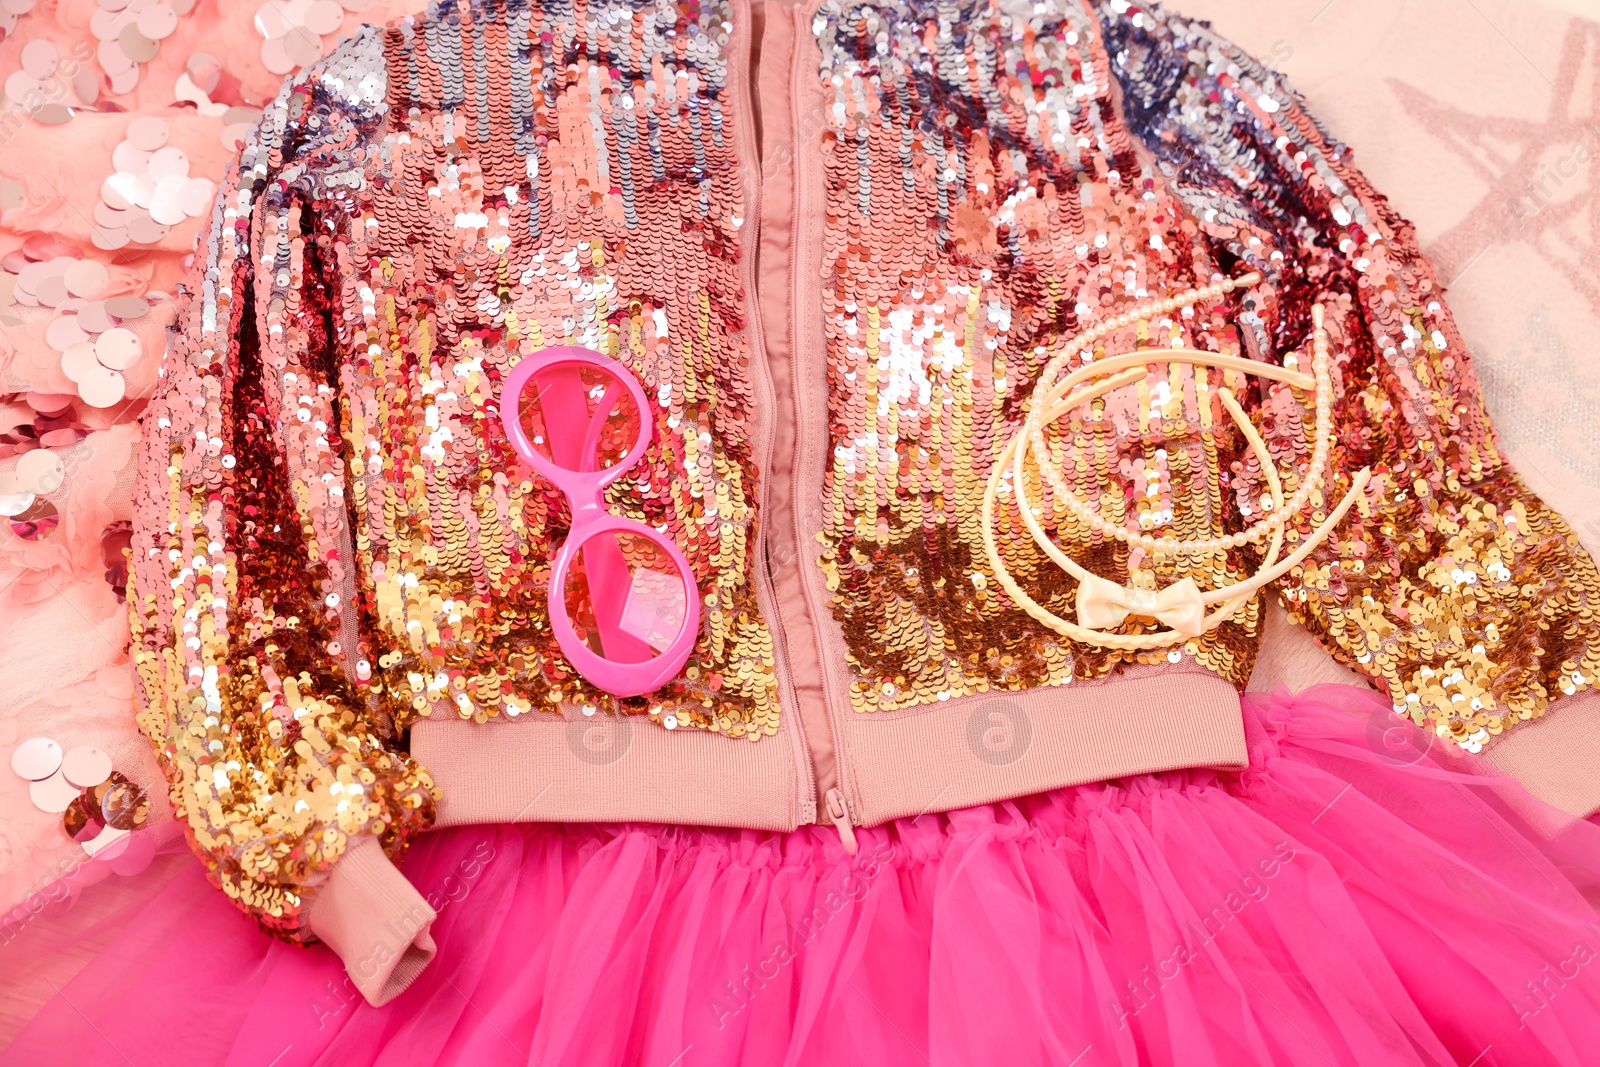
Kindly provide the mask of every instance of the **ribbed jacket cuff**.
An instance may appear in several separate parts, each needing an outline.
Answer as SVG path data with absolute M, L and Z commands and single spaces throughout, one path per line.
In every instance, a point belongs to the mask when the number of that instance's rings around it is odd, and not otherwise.
M 362 837 L 333 866 L 329 879 L 313 899 L 308 922 L 313 933 L 339 955 L 352 981 L 371 1005 L 380 1006 L 396 997 L 416 979 L 431 960 L 437 950 L 428 930 L 437 914 L 392 863 L 374 837 Z
M 1588 691 L 1554 702 L 1541 718 L 1522 724 L 1490 741 L 1481 754 L 1499 769 L 1518 779 L 1529 793 L 1551 805 L 1582 818 L 1600 811 L 1600 693 Z

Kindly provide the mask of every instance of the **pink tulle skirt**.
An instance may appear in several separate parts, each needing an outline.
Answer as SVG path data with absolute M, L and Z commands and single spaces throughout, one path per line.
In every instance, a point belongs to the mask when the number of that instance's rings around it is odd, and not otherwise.
M 195 862 L 175 856 L 111 922 L 116 931 L 0 1054 L 1 1064 L 385 1065 L 1022 1064 L 1595 1064 L 1600 1050 L 1600 827 L 1545 808 L 1478 759 L 1448 753 L 1389 716 L 1387 703 L 1360 689 L 1324 685 L 1300 695 L 1245 698 L 1252 765 L 1241 773 L 1171 772 L 1085 786 L 866 830 L 851 858 L 830 828 L 778 834 L 627 825 L 466 827 L 430 834 L 408 854 L 403 870 L 437 905 L 437 958 L 411 989 L 381 1010 L 361 1002 L 330 951 L 283 946 L 258 933 L 201 875 Z

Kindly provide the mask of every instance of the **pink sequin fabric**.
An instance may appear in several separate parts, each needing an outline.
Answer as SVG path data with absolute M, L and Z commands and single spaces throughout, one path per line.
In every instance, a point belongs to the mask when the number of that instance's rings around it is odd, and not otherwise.
M 495 722 L 579 712 L 635 716 L 695 738 L 698 774 L 727 746 L 779 734 L 787 604 L 772 606 L 764 587 L 761 450 L 775 437 L 748 263 L 764 251 L 752 226 L 753 109 L 742 5 L 694 0 L 532 6 L 521 0 L 473 0 L 363 31 L 282 89 L 224 181 L 178 312 L 160 386 L 147 412 L 128 595 L 145 730 L 156 744 L 193 841 L 222 887 L 280 936 L 305 938 L 307 900 L 356 838 L 376 835 L 393 856 L 435 819 L 440 795 L 402 736 L 419 717 Z M 821 345 L 794 358 L 819 373 L 793 386 L 826 395 L 827 424 L 795 449 L 823 472 L 821 498 L 786 502 L 824 520 L 799 567 L 832 616 L 818 646 L 848 663 L 848 708 L 804 709 L 805 731 L 829 727 L 832 712 L 908 712 L 954 698 L 1114 677 L 1132 666 L 1206 672 L 1243 687 L 1259 640 L 1261 602 L 1177 648 L 1128 653 L 1069 642 L 1014 607 L 987 571 L 981 544 L 981 496 L 994 457 L 1019 424 L 1039 369 L 1077 335 L 1134 307 L 1258 271 L 1262 285 L 1130 325 L 1083 358 L 1167 344 L 1307 366 L 1313 305 L 1325 306 L 1334 348 L 1334 461 L 1288 528 L 1288 547 L 1309 535 L 1363 467 L 1374 474 L 1354 510 L 1275 593 L 1335 654 L 1382 685 L 1399 712 L 1469 750 L 1588 685 L 1600 666 L 1594 621 L 1600 577 L 1564 522 L 1522 486 L 1496 448 L 1463 343 L 1413 235 L 1277 77 L 1197 24 L 1124 3 L 824 3 L 809 24 L 821 62 L 799 72 L 824 97 L 823 115 L 798 118 L 797 175 L 820 185 L 822 260 L 794 264 L 797 287 L 820 286 Z M 521 355 L 562 343 L 592 347 L 629 366 L 653 401 L 651 449 L 608 493 L 609 506 L 670 535 L 689 557 L 704 603 L 699 640 L 681 677 L 649 696 L 619 702 L 582 681 L 558 652 L 545 612 L 549 557 L 568 529 L 563 496 L 519 465 L 499 426 L 499 382 Z M 1264 473 L 1220 407 L 1221 376 L 1174 364 L 1052 425 L 1047 443 L 1068 484 L 1106 518 L 1144 536 L 1215 540 L 1253 525 L 1269 498 Z M 1095 533 L 1036 484 L 1043 524 L 1086 566 L 1109 579 L 1220 588 L 1256 570 L 1258 546 L 1202 554 L 1150 551 Z M 1290 495 L 1308 470 L 1313 413 L 1289 385 L 1229 382 L 1261 430 Z M 1038 602 L 1070 615 L 1073 581 L 1031 547 L 1008 500 L 1000 532 L 1010 570 Z M 782 698 L 800 764 L 806 756 L 795 703 Z M 815 818 L 818 797 L 805 796 L 788 820 Z M 848 796 L 826 801 L 846 829 Z
M 323 63 L 286 84 L 224 184 L 174 333 L 162 387 L 147 413 L 131 602 L 147 732 L 161 744 L 176 800 L 223 887 L 283 933 L 300 930 L 301 894 L 357 834 L 376 833 L 394 849 L 432 820 L 436 798 L 428 774 L 393 743 L 410 719 L 431 713 L 485 721 L 580 706 L 758 739 L 777 730 L 772 638 L 754 598 L 751 561 L 756 525 L 739 233 L 745 208 L 733 157 L 726 83 L 727 10 L 719 5 L 660 3 L 643 10 L 452 6 L 356 35 Z M 677 682 L 623 706 L 576 675 L 557 650 L 544 604 L 550 555 L 566 531 L 565 498 L 519 464 L 498 422 L 498 382 L 520 354 L 555 344 L 583 344 L 627 363 L 655 402 L 653 442 L 643 461 L 609 491 L 611 507 L 669 533 L 689 557 L 705 603 L 698 646 Z
M 1594 627 L 1600 580 L 1569 527 L 1524 488 L 1496 448 L 1468 354 L 1414 236 L 1278 76 L 1194 22 L 1120 2 L 1060 5 L 1030 16 L 1002 4 L 872 6 L 829 0 L 816 21 L 828 94 L 825 302 L 831 442 L 821 563 L 850 652 L 855 711 L 894 710 L 961 696 L 1104 676 L 1124 663 L 1194 663 L 1243 687 L 1259 640 L 1259 599 L 1217 628 L 1172 650 L 1122 651 L 1082 646 L 1046 630 L 1013 605 L 987 572 L 980 536 L 983 487 L 996 454 L 1016 429 L 1040 368 L 1073 336 L 1116 314 L 1255 270 L 1262 286 L 1177 314 L 1154 314 L 1099 344 L 1076 365 L 1141 347 L 1190 347 L 1310 368 L 1312 304 L 1326 307 L 1335 348 L 1334 464 L 1288 532 L 1288 549 L 1323 520 L 1363 466 L 1375 473 L 1356 507 L 1312 557 L 1279 583 L 1278 597 L 1338 657 L 1384 686 L 1400 712 L 1469 748 L 1542 711 L 1550 696 L 1587 688 L 1600 662 Z M 1173 364 L 1055 424 L 1047 438 L 1068 485 L 1105 517 L 1135 533 L 1192 540 L 1225 537 L 1252 525 L 1270 502 L 1262 470 L 1217 399 L 1223 376 Z M 1028 494 L 1054 538 L 1094 572 L 1121 582 L 1142 574 L 1212 589 L 1240 581 L 1260 566 L 1261 544 L 1205 555 L 1149 553 L 1091 530 L 1036 480 Z M 1313 410 L 1286 384 L 1229 384 L 1246 399 L 1292 494 L 1310 462 Z M 1035 600 L 1070 618 L 1075 582 L 1038 549 L 1009 505 L 1000 539 L 1011 571 Z

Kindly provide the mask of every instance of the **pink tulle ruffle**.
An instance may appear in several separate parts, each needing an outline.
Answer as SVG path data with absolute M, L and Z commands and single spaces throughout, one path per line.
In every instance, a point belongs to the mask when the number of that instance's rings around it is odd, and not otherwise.
M 430 834 L 412 850 L 403 869 L 438 905 L 438 957 L 410 990 L 381 1010 L 359 1001 L 331 952 L 280 945 L 259 934 L 190 866 L 171 879 L 0 1055 L 0 1064 L 76 1063 L 311 1064 L 981 1064 L 1585 1064 L 1600 1042 L 1600 827 L 1553 812 L 1478 759 L 1445 753 L 1390 717 L 1386 703 L 1362 689 L 1323 685 L 1302 695 L 1245 698 L 1253 763 L 1244 773 L 1174 772 L 1103 783 L 866 830 L 852 859 L 830 829 L 780 835 L 640 826 L 475 826 Z

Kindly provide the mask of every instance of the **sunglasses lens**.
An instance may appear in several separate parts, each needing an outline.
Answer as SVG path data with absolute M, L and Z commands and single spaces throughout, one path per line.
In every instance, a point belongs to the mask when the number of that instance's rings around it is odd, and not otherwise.
M 518 411 L 521 426 L 534 450 L 560 468 L 573 471 L 599 471 L 619 464 L 638 443 L 642 433 L 641 413 L 630 390 L 615 374 L 604 368 L 580 362 L 556 364 L 537 372 L 522 389 Z
M 665 549 L 651 538 L 629 532 L 603 531 L 585 540 L 569 568 L 565 590 L 567 613 L 578 635 L 593 653 L 615 663 L 636 663 L 654 659 L 671 646 L 692 620 L 687 617 L 689 600 L 686 579 Z

